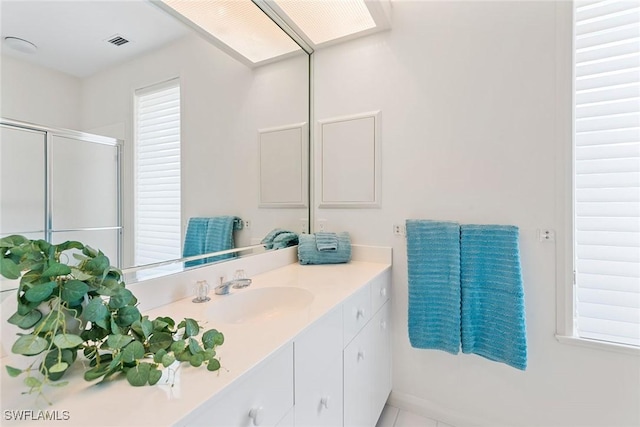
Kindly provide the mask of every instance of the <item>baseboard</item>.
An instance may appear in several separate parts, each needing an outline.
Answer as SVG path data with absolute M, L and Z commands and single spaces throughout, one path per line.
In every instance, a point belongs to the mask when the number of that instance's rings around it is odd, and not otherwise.
M 408 394 L 392 391 L 387 402 L 391 406 L 428 418 L 440 421 L 455 427 L 470 427 L 493 426 L 499 425 L 494 422 L 476 417 L 470 417 L 467 415 L 461 414 L 434 402 L 416 397 Z

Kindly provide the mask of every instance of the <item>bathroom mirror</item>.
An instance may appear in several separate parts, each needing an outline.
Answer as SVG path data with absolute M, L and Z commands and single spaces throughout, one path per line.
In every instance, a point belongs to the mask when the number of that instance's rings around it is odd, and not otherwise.
M 45 1 L 27 1 L 1 3 L 2 37 L 12 36 L 28 40 L 38 47 L 34 54 L 2 47 L 2 115 L 6 118 L 58 128 L 64 128 L 122 139 L 121 167 L 123 244 L 122 268 L 135 267 L 135 178 L 135 92 L 172 80 L 179 82 L 180 98 L 180 166 L 181 227 L 184 239 L 188 218 L 230 215 L 242 218 L 244 227 L 234 233 L 236 248 L 253 246 L 275 227 L 308 233 L 308 192 L 299 204 L 265 205 L 260 203 L 260 171 L 259 130 L 302 125 L 305 131 L 300 169 L 304 174 L 302 187 L 308 190 L 309 56 L 301 49 L 277 60 L 252 67 L 236 59 L 185 24 L 146 0 L 93 2 Z M 56 83 L 62 79 L 68 87 L 62 88 Z

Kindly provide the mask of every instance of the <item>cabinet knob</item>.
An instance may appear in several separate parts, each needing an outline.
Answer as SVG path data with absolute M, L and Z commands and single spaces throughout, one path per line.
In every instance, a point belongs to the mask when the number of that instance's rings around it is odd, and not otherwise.
M 359 360 L 363 360 L 365 359 L 365 355 L 363 350 L 359 350 L 357 354 L 357 358 L 358 362 Z
M 386 297 L 387 293 L 387 292 L 386 288 L 381 288 L 380 291 L 380 296 L 382 297 Z
M 321 403 L 321 407 L 325 407 L 323 408 L 328 409 L 328 402 L 330 397 L 328 396 L 324 396 L 326 397 L 322 397 L 320 403 Z
M 364 308 L 358 308 L 356 314 L 356 319 L 363 317 L 364 317 L 365 313 L 365 312 Z
M 258 426 L 262 423 L 263 419 L 262 420 L 263 407 L 259 406 L 261 407 L 253 408 L 249 411 L 249 418 L 251 418 L 254 426 Z

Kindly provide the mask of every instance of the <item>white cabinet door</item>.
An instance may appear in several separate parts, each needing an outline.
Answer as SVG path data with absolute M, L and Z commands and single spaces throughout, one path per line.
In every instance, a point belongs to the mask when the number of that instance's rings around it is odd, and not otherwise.
M 342 310 L 338 307 L 319 320 L 296 339 L 294 344 L 295 364 L 295 426 L 300 427 L 337 427 L 342 426 L 343 408 L 343 401 L 342 378 L 343 374 L 342 357 L 343 327 Z
M 371 321 L 370 324 L 372 330 L 373 370 L 371 374 L 376 378 L 373 383 L 372 396 L 373 401 L 372 406 L 372 416 L 374 420 L 373 424 L 376 423 L 383 409 L 391 390 L 391 337 L 390 332 L 391 304 L 387 301 Z
M 244 375 L 238 384 L 231 384 L 229 390 L 223 391 L 221 396 L 211 404 L 197 410 L 180 424 L 184 426 L 223 427 L 233 426 L 238 427 L 268 426 L 287 425 L 285 415 L 293 406 L 293 345 L 290 343 L 273 355 L 253 372 Z
M 362 330 L 344 350 L 344 427 L 371 427 L 375 426 L 391 390 L 391 358 L 390 335 L 390 304 L 388 301 L 371 319 Z
M 372 388 L 376 379 L 373 373 L 373 357 L 372 350 L 373 330 L 368 323 L 344 350 L 344 427 L 373 427 L 372 417 L 373 407 Z

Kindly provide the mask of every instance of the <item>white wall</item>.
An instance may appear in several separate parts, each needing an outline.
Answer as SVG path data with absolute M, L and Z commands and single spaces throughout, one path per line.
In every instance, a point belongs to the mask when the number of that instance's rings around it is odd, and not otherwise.
M 564 153 L 556 138 L 557 126 L 566 127 L 568 123 L 556 123 L 556 117 L 571 117 L 555 113 L 557 95 L 570 87 L 570 75 L 556 81 L 556 45 L 567 41 L 556 39 L 557 26 L 570 25 L 570 15 L 558 13 L 556 2 L 395 1 L 391 31 L 317 51 L 314 70 L 315 120 L 381 109 L 382 113 L 382 209 L 365 210 L 315 209 L 316 219 L 326 219 L 329 230 L 348 230 L 357 244 L 392 245 L 394 252 L 393 282 L 394 352 L 394 400 L 452 424 L 568 426 L 619 426 L 640 424 L 640 358 L 628 355 L 561 344 L 555 339 L 556 267 L 555 244 L 537 242 L 536 229 L 553 228 L 561 240 L 567 231 L 561 221 L 563 204 L 556 204 L 556 189 L 564 183 L 556 178 L 556 159 Z M 392 225 L 408 218 L 455 220 L 464 223 L 495 223 L 519 225 L 521 232 L 521 254 L 526 296 L 529 355 L 529 368 L 524 372 L 472 355 L 453 356 L 441 351 L 411 349 L 407 332 L 407 269 L 405 240 L 392 234 Z
M 80 124 L 81 98 L 81 82 L 78 78 L 53 70 L 34 65 L 22 60 L 3 54 L 0 59 L 1 65 L 1 94 L 0 115 L 5 118 L 24 121 L 46 126 L 71 129 L 78 129 Z
M 252 227 L 237 234 L 236 246 L 248 246 L 253 238 L 262 238 L 272 227 L 294 227 L 299 217 L 306 216 L 295 210 L 258 210 L 258 184 L 257 129 L 264 127 L 273 127 L 307 120 L 307 58 L 302 56 L 265 66 L 252 70 L 197 36 L 188 36 L 166 47 L 140 58 L 102 72 L 84 80 L 82 86 L 83 112 L 82 125 L 84 129 L 125 129 L 125 188 L 132 188 L 133 91 L 179 76 L 181 82 L 182 118 L 181 136 L 182 152 L 182 215 L 184 224 L 191 216 L 237 215 L 252 222 Z M 132 230 L 133 210 L 133 194 L 126 194 L 124 224 L 126 230 Z M 132 235 L 125 242 L 125 265 L 131 265 Z

